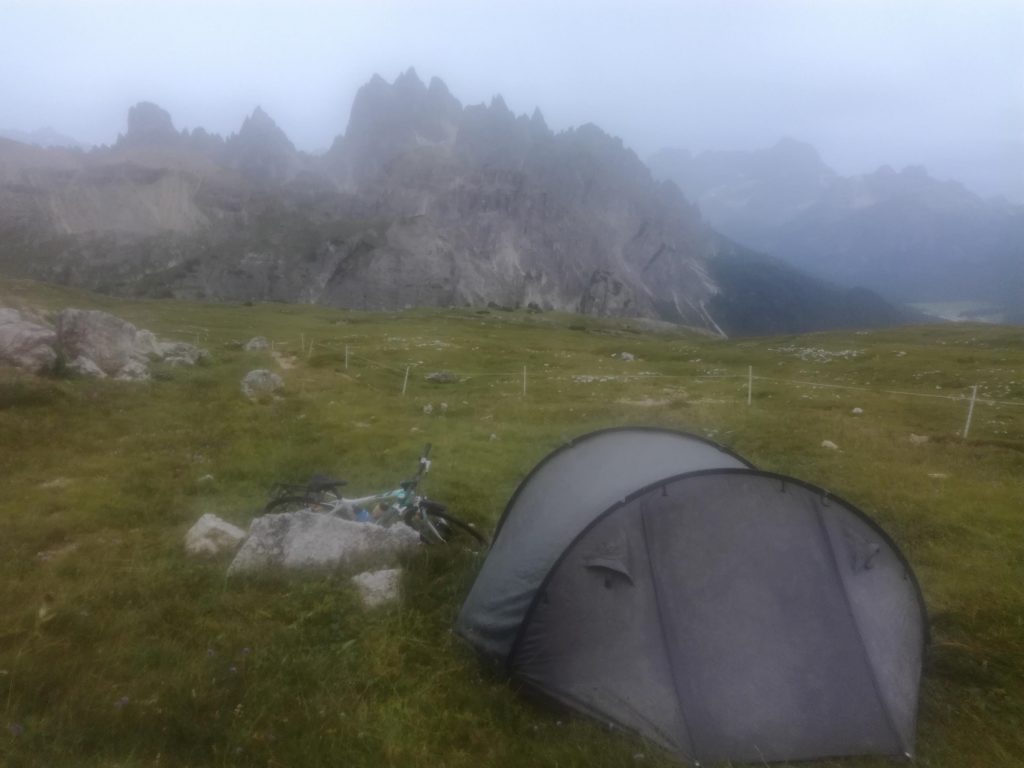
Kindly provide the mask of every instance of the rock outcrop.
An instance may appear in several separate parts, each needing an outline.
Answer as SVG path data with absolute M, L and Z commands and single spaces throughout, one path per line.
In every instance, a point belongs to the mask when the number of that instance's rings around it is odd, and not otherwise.
M 0 364 L 12 365 L 38 374 L 54 370 L 59 360 L 63 360 L 67 370 L 78 375 L 99 378 L 111 377 L 128 381 L 141 381 L 150 379 L 148 364 L 153 361 L 163 361 L 172 365 L 193 365 L 208 357 L 207 351 L 183 342 L 160 342 L 152 332 L 138 329 L 131 323 L 102 311 L 67 308 L 56 315 L 56 328 L 26 319 L 20 311 L 0 307 Z
M 387 528 L 371 523 L 354 522 L 333 516 L 306 511 L 264 515 L 253 520 L 246 540 L 229 567 L 229 575 L 279 568 L 294 569 L 319 568 L 352 572 L 395 565 L 401 554 L 419 545 L 419 535 L 412 529 L 400 523 Z
M 0 308 L 0 364 L 21 368 L 34 373 L 40 373 L 51 370 L 56 362 L 57 355 L 54 349 L 56 334 L 53 329 L 30 320 L 17 310 L 9 308 Z

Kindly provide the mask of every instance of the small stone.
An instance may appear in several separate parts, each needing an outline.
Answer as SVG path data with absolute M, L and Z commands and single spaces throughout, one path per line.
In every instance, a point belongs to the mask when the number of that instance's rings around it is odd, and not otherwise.
M 945 473 L 928 473 L 928 478 L 939 479 L 946 479 L 950 476 Z
M 215 477 L 211 474 L 205 474 L 197 479 L 197 483 L 209 483 L 214 481 Z
M 823 440 L 820 447 L 830 450 L 838 450 L 839 446 L 830 440 Z
M 375 607 L 398 599 L 402 571 L 398 568 L 364 572 L 352 577 L 351 581 L 356 585 L 363 603 L 366 607 Z
M 854 407 L 851 412 L 854 415 L 862 415 L 864 411 L 863 410 L 862 408 L 858 407 Z
M 424 415 L 431 415 L 433 412 L 433 404 L 429 403 L 424 405 L 422 410 Z
M 246 351 L 260 351 L 269 349 L 270 345 L 267 339 L 261 336 L 257 336 L 252 338 L 244 344 L 243 349 Z
M 442 414 L 446 414 L 448 410 L 448 404 L 445 402 L 441 402 L 440 405 L 440 410 Z
M 246 532 L 212 514 L 204 514 L 188 531 L 185 538 L 185 548 L 187 553 L 194 556 L 203 556 L 208 557 L 217 555 L 223 552 L 235 550 L 246 537 Z
M 427 374 L 424 378 L 428 381 L 436 383 L 453 383 L 459 381 L 457 374 L 445 370 L 443 371 L 438 371 Z
M 282 388 L 285 384 L 279 375 L 266 369 L 256 369 L 246 374 L 241 383 L 242 392 L 248 398 L 253 399 L 262 394 L 270 394 Z
M 909 442 L 913 445 L 922 445 L 928 443 L 930 439 L 930 437 L 926 435 L 919 435 L 911 433 L 909 437 Z
M 489 441 L 493 442 L 498 440 L 498 436 L 494 433 L 491 433 L 490 438 L 489 436 Z
M 631 353 L 626 352 L 622 352 L 617 355 L 619 359 L 625 361 L 630 362 L 635 361 L 635 356 Z

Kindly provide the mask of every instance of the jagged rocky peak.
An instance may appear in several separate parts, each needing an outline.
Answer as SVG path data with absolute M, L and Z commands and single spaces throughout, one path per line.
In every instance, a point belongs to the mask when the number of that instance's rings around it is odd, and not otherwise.
M 392 84 L 375 74 L 368 83 L 360 88 L 353 103 L 346 133 L 335 142 L 328 154 L 328 161 L 336 174 L 357 182 L 374 176 L 393 157 L 420 146 L 450 147 L 454 142 L 462 111 L 462 104 L 450 94 L 446 85 L 439 78 L 433 78 L 428 88 L 413 69 L 401 73 Z
M 245 119 L 238 133 L 232 137 L 230 141 L 249 146 L 256 146 L 268 149 L 295 151 L 295 147 L 285 133 L 276 123 L 261 107 L 257 106 L 251 115 Z
M 144 101 L 132 106 L 128 112 L 126 133 L 119 138 L 118 144 L 130 146 L 160 146 L 175 145 L 181 142 L 182 137 L 175 129 L 169 113 L 154 103 Z
M 228 165 L 237 169 L 247 176 L 256 180 L 269 181 L 282 181 L 287 179 L 296 168 L 297 152 L 293 144 L 284 132 L 261 107 L 257 106 L 253 113 L 245 119 L 238 133 L 231 136 L 225 144 L 225 154 Z

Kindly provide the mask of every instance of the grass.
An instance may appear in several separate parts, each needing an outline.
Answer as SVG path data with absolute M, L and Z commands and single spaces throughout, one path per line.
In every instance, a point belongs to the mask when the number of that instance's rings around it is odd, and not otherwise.
M 960 439 L 967 401 L 882 394 L 882 390 L 958 396 L 979 383 L 979 397 L 1024 402 L 1024 332 L 1000 326 L 943 326 L 726 342 L 685 332 L 651 333 L 628 323 L 556 315 L 458 310 L 370 314 L 292 305 L 210 305 L 110 299 L 27 282 L 0 281 L 0 305 L 104 308 L 166 337 L 199 342 L 214 354 L 207 366 L 160 369 L 148 384 L 41 378 L 0 370 L 0 764 L 11 766 L 286 766 L 675 765 L 664 753 L 629 737 L 527 702 L 506 681 L 482 671 L 449 630 L 478 564 L 467 554 L 425 548 L 407 561 L 401 605 L 366 611 L 341 575 L 283 574 L 225 580 L 226 560 L 190 561 L 181 549 L 185 531 L 205 511 L 244 526 L 256 513 L 273 481 L 300 481 L 315 471 L 340 473 L 355 491 L 377 490 L 412 472 L 422 444 L 433 442 L 435 463 L 424 490 L 489 530 L 519 480 L 559 442 L 599 427 L 656 423 L 714 437 L 765 469 L 789 473 L 828 488 L 863 508 L 891 533 L 917 571 L 933 622 L 933 641 L 922 691 L 917 763 L 933 767 L 1024 766 L 1024 406 L 977 404 L 969 440 Z M 287 382 L 282 398 L 250 403 L 239 394 L 239 379 L 257 366 L 276 369 Z M 238 342 L 264 334 L 294 367 L 282 370 L 269 353 L 244 352 Z M 460 373 L 458 384 L 430 384 L 423 376 L 439 369 Z M 888 765 L 888 760 L 856 759 L 813 764 L 857 768 Z M 755 368 L 753 404 L 746 407 L 746 366 Z M 782 381 L 826 383 L 870 390 L 815 388 Z M 412 366 L 406 396 L 400 395 L 406 366 Z M 910 433 L 932 438 L 912 446 Z

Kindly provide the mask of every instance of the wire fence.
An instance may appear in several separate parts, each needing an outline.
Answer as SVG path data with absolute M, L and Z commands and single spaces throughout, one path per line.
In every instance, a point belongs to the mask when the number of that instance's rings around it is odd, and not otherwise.
M 963 427 L 957 431 L 961 437 L 969 437 L 976 406 L 1017 409 L 1024 408 L 1024 400 L 1011 400 L 979 394 L 979 384 L 969 385 L 954 393 L 939 393 L 763 375 L 755 373 L 754 366 L 747 366 L 745 372 L 723 370 L 666 372 L 646 370 L 635 373 L 599 371 L 591 373 L 553 368 L 549 365 L 531 367 L 529 363 L 502 371 L 450 369 L 435 361 L 428 365 L 422 362 L 411 362 L 403 365 L 356 353 L 352 345 L 337 341 L 309 340 L 300 335 L 298 356 L 293 351 L 294 341 L 272 342 L 272 351 L 282 350 L 301 359 L 310 360 L 314 354 L 332 356 L 346 373 L 357 377 L 359 371 L 372 370 L 387 374 L 389 378 L 372 384 L 361 378 L 353 378 L 375 392 L 407 396 L 418 386 L 423 371 L 428 369 L 443 377 L 444 383 L 466 387 L 479 380 L 507 385 L 510 391 L 528 398 L 531 383 L 556 381 L 567 384 L 659 382 L 663 384 L 677 382 L 680 389 L 697 383 L 735 381 L 739 385 L 733 389 L 737 401 L 752 407 L 761 385 L 856 392 L 879 397 L 918 398 L 923 400 L 955 403 L 962 407 Z M 443 345 L 431 350 L 443 352 Z

